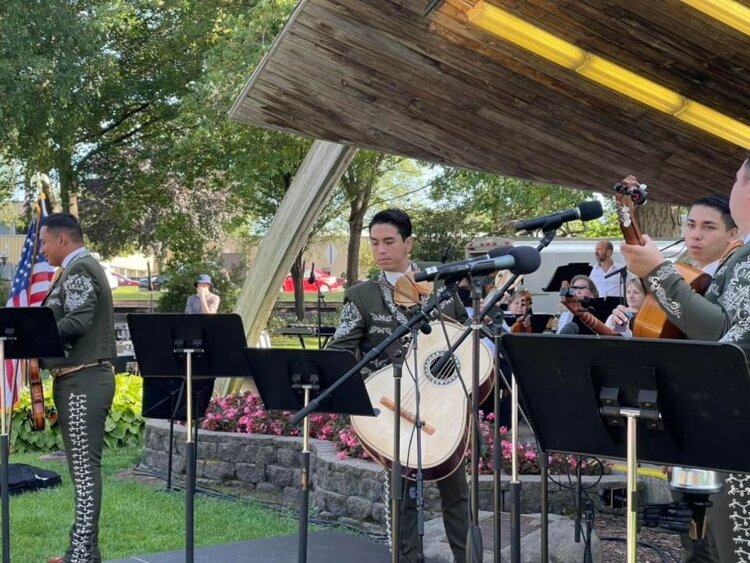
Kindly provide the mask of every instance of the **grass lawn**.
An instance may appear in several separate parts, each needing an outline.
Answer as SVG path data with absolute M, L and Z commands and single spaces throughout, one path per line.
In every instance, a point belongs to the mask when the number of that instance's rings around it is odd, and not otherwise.
M 149 301 L 149 292 L 140 290 L 138 287 L 132 286 L 122 286 L 115 289 L 112 293 L 114 301 Z M 161 291 L 153 291 L 153 297 L 154 301 L 158 301 L 161 295 Z
M 324 294 L 324 299 L 326 303 L 342 303 L 345 291 L 341 290 L 339 291 L 332 291 Z M 278 301 L 287 302 L 294 302 L 294 292 L 285 292 L 281 291 L 279 294 Z M 311 302 L 313 303 L 317 301 L 317 294 L 312 292 L 304 292 L 305 302 Z
M 104 560 L 118 559 L 145 553 L 185 549 L 185 498 L 183 492 L 167 492 L 160 488 L 118 474 L 136 465 L 140 455 L 140 449 L 105 450 L 103 458 L 105 480 L 100 535 L 100 544 Z M 39 461 L 40 453 L 28 454 L 11 454 L 11 463 L 24 463 L 53 470 L 62 475 L 63 487 L 19 495 L 11 497 L 10 510 L 11 560 L 21 563 L 34 563 L 45 561 L 49 556 L 62 555 L 67 545 L 69 527 L 73 519 L 73 493 L 65 461 Z M 292 517 L 246 500 L 227 500 L 195 495 L 195 547 L 295 533 L 298 524 Z

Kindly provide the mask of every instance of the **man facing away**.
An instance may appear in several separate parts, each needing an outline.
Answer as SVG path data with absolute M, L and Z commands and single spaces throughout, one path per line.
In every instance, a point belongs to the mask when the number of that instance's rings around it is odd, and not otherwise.
M 645 246 L 621 245 L 620 249 L 627 262 L 628 270 L 642 278 L 646 286 L 670 320 L 691 339 L 732 343 L 741 348 L 750 359 L 750 244 L 747 244 L 750 232 L 750 161 L 746 158 L 738 170 L 729 200 L 731 215 L 745 244 L 718 265 L 713 281 L 703 296 L 694 291 L 684 280 L 674 265 L 665 259 L 653 241 L 647 235 Z M 741 474 L 728 474 L 724 485 L 726 494 L 712 496 L 714 504 L 710 521 L 715 551 L 708 559 L 695 559 L 702 561 L 718 561 L 722 563 L 750 562 L 750 506 L 747 502 L 750 492 L 750 476 Z M 619 317 L 618 322 L 625 324 L 628 320 L 617 310 L 612 314 Z
M 111 359 L 116 357 L 113 302 L 108 280 L 102 267 L 84 246 L 82 230 L 76 218 L 68 213 L 52 213 L 44 219 L 41 229 L 41 249 L 51 266 L 60 266 L 43 304 L 53 311 L 65 352 L 65 358 L 43 359 L 40 366 L 49 369 L 53 377 L 53 395 L 75 495 L 75 518 L 70 534 L 69 546 L 63 557 L 51 557 L 47 563 L 101 563 L 98 541 L 98 530 L 102 493 L 101 458 L 104 441 L 106 417 L 114 396 L 115 384 Z
M 612 259 L 614 248 L 611 242 L 607 240 L 601 240 L 596 243 L 595 250 L 595 254 L 596 264 L 593 268 L 589 276 L 596 286 L 599 297 L 620 297 L 620 279 L 616 274 L 605 279 L 605 275 L 610 273 L 623 266 Z
M 413 242 L 411 221 L 406 213 L 397 209 L 387 209 L 376 214 L 369 225 L 370 247 L 374 258 L 381 270 L 375 279 L 361 282 L 347 289 L 341 314 L 340 323 L 328 348 L 350 350 L 359 358 L 374 348 L 392 334 L 398 324 L 407 324 L 407 318 L 394 301 L 394 285 L 407 272 L 419 269 L 408 258 Z M 465 547 L 468 525 L 468 485 L 463 463 L 451 475 L 436 482 L 441 498 L 441 505 L 447 538 L 457 563 L 466 563 Z M 404 489 L 401 545 L 392 547 L 401 550 L 402 562 L 417 562 L 417 512 L 415 500 L 410 496 L 408 484 Z M 453 297 L 441 305 L 443 313 L 461 323 L 469 318 L 457 298 Z M 362 375 L 366 377 L 391 363 L 384 351 L 380 356 L 361 369 Z

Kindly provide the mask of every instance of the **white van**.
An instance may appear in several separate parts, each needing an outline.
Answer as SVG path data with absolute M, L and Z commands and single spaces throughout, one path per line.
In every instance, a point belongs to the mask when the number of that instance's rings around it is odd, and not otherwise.
M 521 286 L 527 289 L 532 293 L 534 313 L 558 314 L 561 310 L 559 292 L 547 292 L 543 290 L 549 283 L 558 267 L 572 263 L 587 263 L 593 266 L 595 263 L 594 248 L 599 239 L 557 238 L 552 241 L 550 245 L 541 251 L 541 265 L 535 273 L 525 275 Z M 484 255 L 492 248 L 505 244 L 509 241 L 515 246 L 528 246 L 537 247 L 539 239 L 528 237 L 511 238 L 493 237 L 486 237 L 473 241 L 467 247 L 467 258 Z M 682 254 L 685 249 L 685 242 L 679 242 L 665 251 L 665 257 L 673 259 Z M 616 263 L 625 264 L 619 250 L 620 241 L 612 239 L 614 250 L 613 258 Z M 660 248 L 664 248 L 676 242 L 672 240 L 656 239 L 655 241 Z

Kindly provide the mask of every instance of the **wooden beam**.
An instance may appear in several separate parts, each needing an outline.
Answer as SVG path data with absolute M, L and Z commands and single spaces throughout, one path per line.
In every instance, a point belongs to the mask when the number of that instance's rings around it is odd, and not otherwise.
M 247 341 L 251 346 L 257 343 L 279 295 L 279 290 L 295 259 L 306 243 L 313 225 L 317 219 L 336 185 L 357 152 L 358 148 L 322 141 L 315 141 L 298 171 L 273 220 L 267 234 L 262 241 L 256 258 L 247 276 L 234 310 L 241 316 L 246 333 Z M 242 380 L 223 379 L 216 382 L 215 392 L 222 395 L 237 389 Z

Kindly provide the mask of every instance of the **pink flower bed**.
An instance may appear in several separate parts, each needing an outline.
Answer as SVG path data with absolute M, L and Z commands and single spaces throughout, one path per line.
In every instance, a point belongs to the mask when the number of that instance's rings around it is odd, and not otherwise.
M 293 413 L 288 411 L 266 411 L 258 395 L 249 391 L 241 395 L 234 394 L 220 398 L 212 398 L 200 428 L 217 431 L 262 434 L 282 436 L 299 436 L 302 430 L 301 426 L 294 426 L 290 423 Z M 333 442 L 338 451 L 338 459 L 351 458 L 370 459 L 350 425 L 348 417 L 325 414 L 312 414 L 310 418 L 310 437 Z M 482 440 L 479 465 L 481 473 L 491 473 L 493 469 L 493 457 L 496 440 L 493 431 L 494 414 L 485 415 L 480 412 L 480 425 Z M 535 446 L 528 443 L 518 443 L 519 474 L 539 474 L 539 455 Z M 563 474 L 576 469 L 577 457 L 552 452 L 548 455 L 549 471 L 553 474 Z M 504 471 L 510 473 L 511 467 L 512 446 L 508 429 L 502 426 L 500 432 L 501 456 Z M 582 463 L 582 473 L 587 474 L 609 473 L 609 464 L 604 465 L 584 459 Z M 466 451 L 466 460 L 470 460 L 470 451 Z

